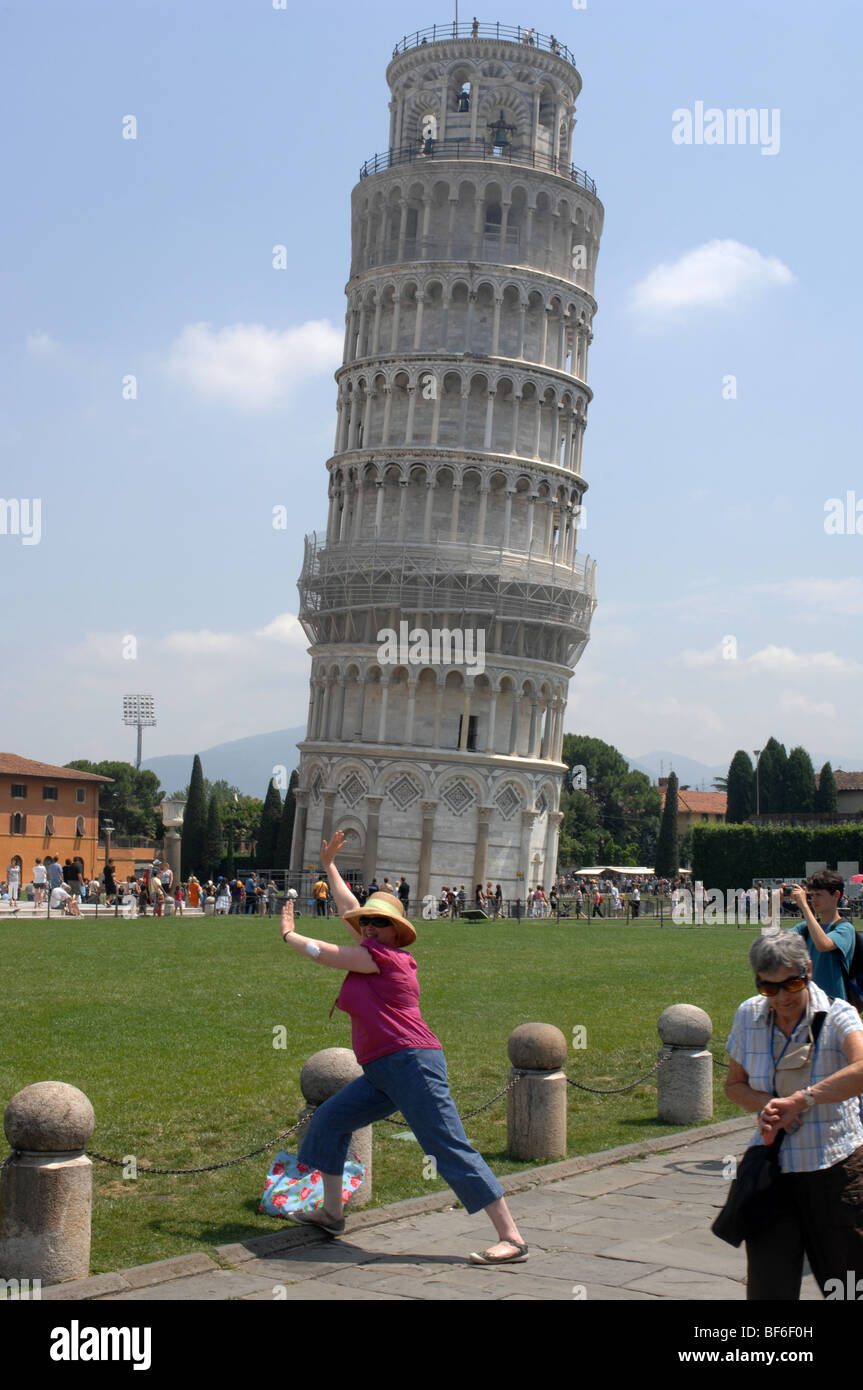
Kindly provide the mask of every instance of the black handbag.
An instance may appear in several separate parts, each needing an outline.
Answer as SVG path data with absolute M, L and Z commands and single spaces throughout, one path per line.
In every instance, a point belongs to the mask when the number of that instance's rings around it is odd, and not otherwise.
M 735 1247 L 739 1247 L 744 1240 L 757 1235 L 769 1225 L 779 1213 L 781 1206 L 778 1180 L 780 1176 L 778 1153 L 786 1132 L 780 1129 L 773 1144 L 768 1146 L 760 1144 L 747 1148 L 739 1164 L 724 1206 L 710 1228 L 716 1236 Z

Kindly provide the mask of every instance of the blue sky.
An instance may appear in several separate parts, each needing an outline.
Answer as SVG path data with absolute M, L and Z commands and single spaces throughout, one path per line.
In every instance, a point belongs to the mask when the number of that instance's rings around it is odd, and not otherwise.
M 156 695 L 158 723 L 144 742 L 147 756 L 180 752 L 305 722 L 309 657 L 295 617 L 304 533 L 323 528 L 349 263 L 349 196 L 363 162 L 388 144 L 386 62 L 404 32 L 453 18 L 453 8 L 405 10 L 403 3 L 274 8 L 271 0 L 49 4 L 5 3 L 0 14 L 5 211 L 0 262 L 0 496 L 41 503 L 40 540 L 0 533 L 6 659 L 0 672 L 4 748 L 47 761 L 134 755 L 134 736 L 121 725 L 121 695 L 135 689 Z M 863 502 L 859 419 L 859 6 L 849 3 L 656 3 L 545 0 L 478 15 L 553 33 L 574 51 L 583 82 L 572 158 L 593 176 L 605 208 L 583 469 L 590 484 L 584 547 L 597 561 L 598 603 L 591 642 L 573 678 L 566 729 L 606 739 L 634 757 L 661 746 L 716 764 L 772 735 L 840 765 L 862 756 L 858 714 L 863 606 L 863 535 L 824 530 L 830 498 Z M 777 153 L 752 145 L 674 143 L 673 112 L 696 105 L 779 111 Z M 289 507 L 290 528 L 273 530 L 273 506 Z M 273 269 L 273 246 L 287 247 L 287 270 Z M 122 138 L 126 116 L 137 121 L 136 139 Z M 138 396 L 122 398 L 130 375 Z

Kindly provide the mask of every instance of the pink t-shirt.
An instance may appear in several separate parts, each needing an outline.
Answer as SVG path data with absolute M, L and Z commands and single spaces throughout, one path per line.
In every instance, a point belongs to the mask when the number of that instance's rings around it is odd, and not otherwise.
M 358 1062 L 364 1065 L 394 1052 L 410 1048 L 428 1048 L 441 1049 L 442 1045 L 422 1020 L 419 1005 L 419 986 L 415 959 L 406 950 L 385 946 L 376 941 L 366 939 L 360 944 L 370 952 L 379 970 L 379 974 L 347 973 L 335 1005 L 350 1015 L 352 1023 L 352 1046 Z

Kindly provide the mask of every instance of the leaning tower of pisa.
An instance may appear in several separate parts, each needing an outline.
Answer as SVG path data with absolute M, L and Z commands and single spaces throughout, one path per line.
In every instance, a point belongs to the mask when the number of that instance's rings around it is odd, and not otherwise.
M 348 840 L 340 865 L 351 876 L 407 877 L 413 899 L 464 882 L 469 896 L 489 878 L 513 898 L 555 873 L 563 772 L 561 753 L 568 685 L 587 640 L 595 601 L 594 566 L 577 548 L 585 491 L 582 452 L 588 402 L 587 363 L 595 304 L 592 287 L 604 212 L 591 179 L 570 162 L 580 78 L 571 52 L 553 37 L 500 25 L 467 23 L 423 30 L 399 42 L 386 72 L 391 93 L 388 150 L 365 163 L 352 196 L 352 254 L 334 451 L 329 463 L 327 531 L 308 536 L 300 581 L 300 617 L 311 644 L 312 670 L 307 734 L 302 744 L 291 868 L 317 866 L 321 840 L 340 827 Z

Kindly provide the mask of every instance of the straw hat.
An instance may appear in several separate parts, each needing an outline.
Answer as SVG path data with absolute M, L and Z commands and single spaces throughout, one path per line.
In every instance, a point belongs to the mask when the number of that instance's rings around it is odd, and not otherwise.
M 416 931 L 405 915 L 400 900 L 387 892 L 378 892 L 371 895 L 363 906 L 350 910 L 343 914 L 343 919 L 351 925 L 358 928 L 363 918 L 380 917 L 389 919 L 396 932 L 399 945 L 408 945 L 416 940 Z

